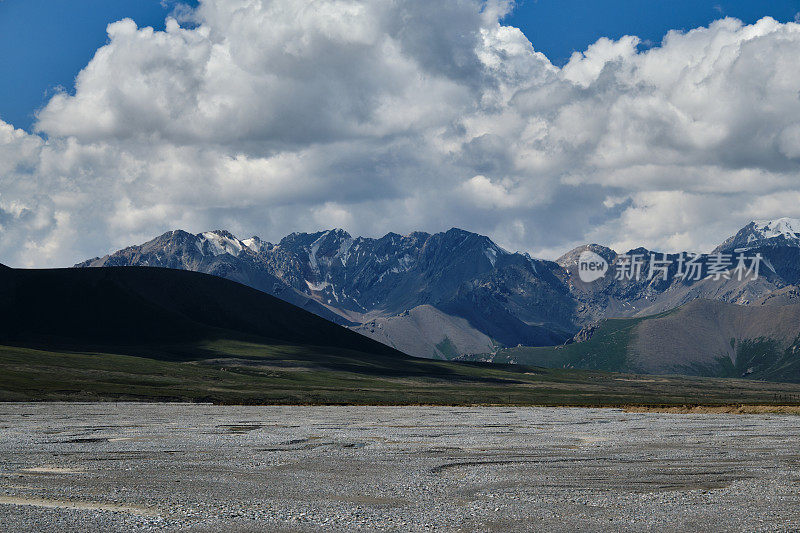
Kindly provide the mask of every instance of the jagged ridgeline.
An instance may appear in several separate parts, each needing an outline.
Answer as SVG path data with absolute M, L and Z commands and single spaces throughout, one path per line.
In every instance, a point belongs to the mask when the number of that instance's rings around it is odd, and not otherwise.
M 412 355 L 435 358 L 467 357 L 490 359 L 502 348 L 561 345 L 581 330 L 606 318 L 639 318 L 664 312 L 701 298 L 751 306 L 792 303 L 797 294 L 796 286 L 800 280 L 800 221 L 786 218 L 769 221 L 753 221 L 719 246 L 712 254 L 763 256 L 758 278 L 739 279 L 735 276 L 693 279 L 680 276 L 676 265 L 679 254 L 666 254 L 641 248 L 622 253 L 595 244 L 579 247 L 554 261 L 534 259 L 526 254 L 508 252 L 484 236 L 457 229 L 435 234 L 416 232 L 404 236 L 392 233 L 376 239 L 351 236 L 343 230 L 291 234 L 274 244 L 255 237 L 241 240 L 225 230 L 191 234 L 180 230 L 168 232 L 146 243 L 75 265 L 81 267 L 122 266 L 157 266 L 203 272 L 236 281 L 264 291 Z M 609 263 L 608 273 L 596 281 L 585 283 L 578 276 L 578 258 L 589 249 Z M 633 254 L 643 257 L 642 276 L 637 279 L 617 279 L 615 272 L 622 260 Z M 665 275 L 650 276 L 650 256 L 670 262 Z M 714 255 L 702 255 L 697 260 L 707 268 Z

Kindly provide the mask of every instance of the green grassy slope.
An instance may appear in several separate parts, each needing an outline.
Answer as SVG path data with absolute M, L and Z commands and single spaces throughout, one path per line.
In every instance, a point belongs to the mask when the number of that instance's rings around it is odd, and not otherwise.
M 794 338 L 795 332 L 800 326 L 796 320 L 800 310 L 797 306 L 739 306 L 727 303 L 696 300 L 679 308 L 653 316 L 629 319 L 609 319 L 602 321 L 589 340 L 557 347 L 519 347 L 501 350 L 491 359 L 496 362 L 524 364 L 555 368 L 570 368 L 625 372 L 664 374 L 670 373 L 725 378 L 739 378 L 800 383 L 800 337 Z
M 359 352 L 287 345 L 268 345 L 228 340 L 215 340 L 200 343 L 164 346 L 161 360 L 154 360 L 153 347 L 148 347 L 141 356 L 99 352 L 50 351 L 0 345 L 0 401 L 53 400 L 84 400 L 197 401 L 243 404 L 430 404 L 453 405 L 490 404 L 536 405 L 672 405 L 777 404 L 800 403 L 800 386 L 733 379 L 640 376 L 599 372 L 422 360 L 413 360 L 410 364 L 387 356 L 367 361 Z
M 643 319 L 638 317 L 630 319 L 612 319 L 604 320 L 589 340 L 584 342 L 552 347 L 516 347 L 499 351 L 493 360 L 499 363 L 529 364 L 552 368 L 578 368 L 619 372 L 626 370 L 628 361 L 628 348 L 633 330 Z
M 788 381 L 800 383 L 800 336 L 788 348 L 783 348 L 780 342 L 774 339 L 764 338 L 750 339 L 739 342 L 736 346 L 736 360 L 734 365 L 729 359 L 721 359 L 717 371 L 704 374 L 731 377 L 740 377 L 744 376 L 753 379 L 759 379 L 775 381 Z

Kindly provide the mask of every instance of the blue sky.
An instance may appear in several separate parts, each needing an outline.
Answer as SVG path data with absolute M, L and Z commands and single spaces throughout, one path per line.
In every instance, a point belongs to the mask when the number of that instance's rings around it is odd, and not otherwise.
M 161 30 L 174 2 L 159 0 L 0 0 L 0 100 L 0 119 L 30 131 L 34 113 L 59 86 L 72 91 L 75 76 L 107 38 L 105 29 L 107 24 L 125 17 L 133 18 L 140 27 L 149 25 Z M 768 14 L 782 22 L 793 20 L 800 9 L 800 0 L 745 1 L 651 0 L 519 0 L 516 10 L 504 21 L 522 29 L 537 50 L 544 52 L 554 64 L 563 65 L 574 51 L 582 50 L 601 37 L 617 38 L 626 34 L 638 35 L 643 41 L 657 44 L 669 29 L 689 29 L 703 25 L 723 16 L 737 17 L 749 24 Z
M 573 51 L 581 51 L 601 37 L 618 38 L 624 35 L 637 35 L 644 41 L 658 44 L 669 29 L 685 30 L 708 25 L 711 21 L 727 16 L 738 18 L 749 24 L 765 16 L 771 16 L 782 22 L 792 21 L 800 10 L 800 0 L 565 0 L 519 0 L 516 11 L 504 22 L 521 28 L 537 50 L 544 52 L 554 64 L 561 65 L 567 61 Z
M 169 4 L 154 0 L 0 0 L 0 73 L 0 118 L 18 127 L 29 129 L 34 117 L 33 112 L 43 105 L 54 89 L 60 86 L 72 91 L 75 76 L 88 62 L 96 50 L 107 41 L 106 26 L 110 23 L 130 16 L 140 25 L 163 29 L 165 17 L 173 9 Z

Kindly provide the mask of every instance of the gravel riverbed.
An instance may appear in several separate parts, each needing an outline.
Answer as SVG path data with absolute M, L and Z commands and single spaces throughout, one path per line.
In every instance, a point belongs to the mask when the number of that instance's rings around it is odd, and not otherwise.
M 97 403 L 0 403 L 0 531 L 20 532 L 75 531 L 527 531 L 800 531 L 800 415 L 766 415 L 630 413 L 615 409 L 451 407 L 247 407 L 174 404 Z

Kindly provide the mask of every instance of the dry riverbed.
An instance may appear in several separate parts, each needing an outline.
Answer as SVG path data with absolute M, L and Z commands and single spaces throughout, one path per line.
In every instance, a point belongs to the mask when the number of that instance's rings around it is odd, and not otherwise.
M 790 414 L 765 414 L 628 412 L 614 409 L 474 407 L 231 407 L 177 404 L 20 404 L 0 404 L 0 531 L 315 531 L 319 530 L 564 531 L 797 531 L 800 527 L 800 417 Z

